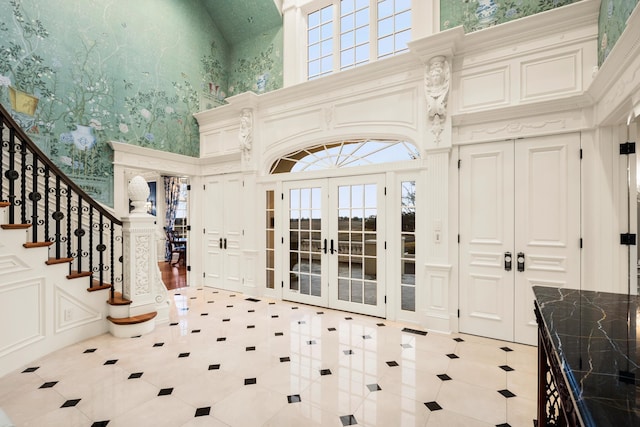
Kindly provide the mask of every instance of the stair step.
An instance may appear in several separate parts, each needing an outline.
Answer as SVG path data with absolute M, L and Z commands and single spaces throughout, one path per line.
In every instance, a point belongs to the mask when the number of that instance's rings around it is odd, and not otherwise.
M 81 272 L 76 271 L 72 271 L 69 275 L 66 276 L 68 280 L 69 279 L 74 279 L 78 278 L 87 277 L 91 276 L 93 273 L 89 271 Z
M 157 313 L 156 311 L 136 316 L 124 318 L 112 318 L 111 316 L 107 316 L 108 320 L 117 325 L 132 325 L 142 323 L 150 320 L 156 317 Z
M 11 203 L 7 201 L 0 201 L 0 208 L 2 208 L 7 207 L 11 205 Z
M 31 227 L 31 224 L 2 224 L 0 227 L 3 229 L 8 229 L 6 230 L 15 229 L 19 230 L 23 229 L 27 229 Z
M 46 241 L 44 242 L 28 242 L 23 244 L 23 247 L 28 248 L 48 247 L 52 245 L 55 242 L 50 241 Z
M 131 304 L 132 301 L 124 298 L 120 292 L 114 292 L 114 297 L 107 300 L 107 303 L 111 305 L 127 305 Z
M 92 292 L 107 289 L 109 289 L 113 286 L 110 284 L 104 283 L 100 286 L 100 281 L 97 279 L 93 279 L 91 285 L 91 287 L 87 289 L 87 291 Z
M 73 258 L 49 258 L 45 263 L 48 265 L 53 265 L 58 264 L 69 263 L 73 261 Z

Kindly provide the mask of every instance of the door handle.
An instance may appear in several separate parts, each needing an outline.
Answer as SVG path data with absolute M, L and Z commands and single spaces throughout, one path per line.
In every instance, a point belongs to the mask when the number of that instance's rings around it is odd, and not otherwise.
M 223 249 L 223 240 L 221 237 L 219 240 L 219 248 L 222 249 Z
M 517 255 L 517 268 L 519 272 L 523 272 L 525 269 L 525 255 L 523 252 L 519 252 Z
M 331 239 L 330 248 L 330 253 L 333 254 L 334 254 L 335 251 L 334 246 L 334 241 L 335 240 Z
M 325 237 L 324 241 L 324 245 L 322 249 L 320 250 L 323 250 L 326 255 L 327 253 L 327 240 Z
M 512 256 L 511 252 L 505 252 L 504 257 L 504 269 L 507 271 L 511 271 L 512 267 Z
M 227 238 L 224 238 L 224 248 L 226 251 L 227 247 Z

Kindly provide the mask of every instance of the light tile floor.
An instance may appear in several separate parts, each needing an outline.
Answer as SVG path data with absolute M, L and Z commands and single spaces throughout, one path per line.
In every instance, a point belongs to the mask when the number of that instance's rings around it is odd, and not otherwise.
M 462 334 L 445 335 L 430 332 L 423 335 L 409 326 L 371 317 L 286 302 L 252 298 L 208 288 L 184 288 L 169 292 L 174 297 L 169 324 L 158 325 L 152 333 L 137 338 L 119 339 L 105 334 L 59 350 L 0 379 L 0 406 L 18 426 L 171 426 L 279 426 L 425 426 L 430 427 L 533 426 L 536 402 L 536 348 Z

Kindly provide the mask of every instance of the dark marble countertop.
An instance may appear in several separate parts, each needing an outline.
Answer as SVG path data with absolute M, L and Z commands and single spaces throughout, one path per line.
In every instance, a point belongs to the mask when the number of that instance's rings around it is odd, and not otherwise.
M 536 305 L 542 318 L 543 325 L 549 337 L 573 400 L 585 425 L 590 426 L 640 426 L 640 297 L 618 294 L 534 286 Z

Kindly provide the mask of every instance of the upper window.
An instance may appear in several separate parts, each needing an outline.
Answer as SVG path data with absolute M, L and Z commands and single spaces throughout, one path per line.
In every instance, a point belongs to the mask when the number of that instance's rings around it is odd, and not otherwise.
M 393 162 L 419 159 L 420 155 L 416 147 L 406 141 L 386 140 L 357 139 L 317 145 L 293 152 L 275 161 L 272 166 L 270 174 L 322 170 Z
M 307 71 L 309 80 L 340 70 L 346 69 L 370 62 L 371 58 L 378 59 L 408 50 L 407 45 L 411 38 L 411 0 L 334 0 L 331 4 L 309 13 L 307 23 L 308 38 L 307 57 Z

